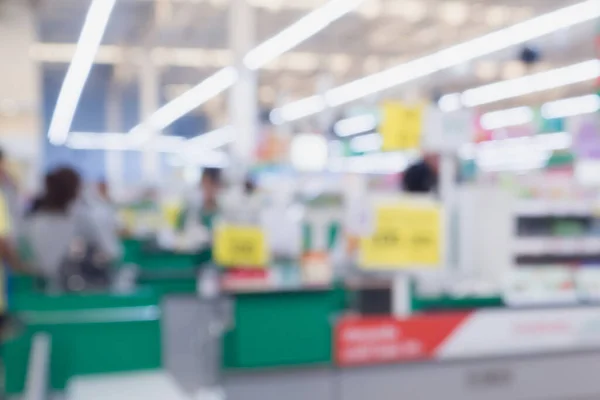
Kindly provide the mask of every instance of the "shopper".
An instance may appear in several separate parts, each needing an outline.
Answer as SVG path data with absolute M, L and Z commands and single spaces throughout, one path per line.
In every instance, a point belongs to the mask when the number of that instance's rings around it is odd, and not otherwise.
M 414 193 L 429 193 L 437 191 L 439 166 L 439 155 L 432 153 L 426 153 L 421 160 L 410 166 L 404 173 L 402 183 L 402 188 L 405 192 Z
M 34 197 L 33 199 L 26 209 L 25 216 L 26 219 L 28 217 L 40 210 L 44 197 L 43 193 L 41 193 Z M 51 174 L 49 173 L 45 175 L 44 180 L 44 188 L 48 187 L 49 183 L 48 182 L 50 178 Z
M 116 261 L 120 254 L 120 244 L 117 236 L 102 229 L 96 217 L 87 205 L 80 201 L 81 179 L 76 171 L 68 167 L 61 167 L 49 173 L 46 179 L 45 191 L 37 201 L 36 207 L 25 222 L 24 229 L 25 240 L 31 252 L 32 263 L 41 276 L 46 279 L 47 288 L 51 290 L 62 290 L 63 267 L 75 243 L 81 244 L 85 251 L 92 249 L 102 255 L 103 259 Z

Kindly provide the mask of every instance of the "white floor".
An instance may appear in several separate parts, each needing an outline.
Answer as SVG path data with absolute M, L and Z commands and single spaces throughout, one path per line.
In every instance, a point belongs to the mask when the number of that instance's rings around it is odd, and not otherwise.
M 169 375 L 161 371 L 156 372 L 85 377 L 79 377 L 72 380 L 69 385 L 65 400 L 134 400 L 138 399 L 142 400 L 224 400 L 221 390 L 208 390 L 192 395 L 183 392 Z

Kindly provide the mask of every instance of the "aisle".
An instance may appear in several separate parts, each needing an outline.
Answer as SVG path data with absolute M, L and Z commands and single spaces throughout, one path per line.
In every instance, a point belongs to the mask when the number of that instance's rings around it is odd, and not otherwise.
M 225 398 L 220 391 L 205 391 L 194 396 L 189 395 L 180 390 L 173 379 L 164 372 L 146 372 L 148 373 L 125 374 L 89 377 L 82 377 L 73 379 L 69 386 L 64 400 L 134 400 L 138 399 L 151 400 L 221 400 Z

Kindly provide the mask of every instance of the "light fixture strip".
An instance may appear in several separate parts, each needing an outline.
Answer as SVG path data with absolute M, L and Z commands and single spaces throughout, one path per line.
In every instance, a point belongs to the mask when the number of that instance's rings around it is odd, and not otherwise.
M 116 0 L 93 0 L 88 10 L 82 30 L 78 41 L 76 50 L 67 72 L 60 91 L 50 125 L 48 136 L 51 143 L 55 145 L 62 145 L 66 142 L 79 101 L 99 47 L 115 4 Z
M 325 93 L 323 101 L 330 107 L 336 107 L 407 82 L 430 75 L 434 73 L 507 48 L 583 22 L 592 20 L 600 16 L 600 0 L 589 0 L 560 9 L 460 44 L 448 48 L 409 62 L 401 64 L 384 71 L 364 77 L 329 90 Z M 281 115 L 285 123 L 323 111 L 317 109 L 301 111 L 298 106 L 304 99 L 286 104 L 276 110 L 276 114 Z M 294 109 L 294 113 L 288 113 L 289 109 Z
M 357 7 L 365 0 L 332 0 L 316 9 L 276 35 L 249 51 L 244 58 L 244 65 L 250 69 L 258 69 L 279 56 L 295 47 L 322 30 L 332 23 Z M 226 67 L 188 91 L 169 102 L 154 113 L 144 124 L 151 130 L 162 130 L 179 118 L 231 87 L 238 78 L 238 72 L 232 67 Z M 138 133 L 143 131 L 140 123 L 137 128 Z
M 261 68 L 284 53 L 292 49 L 317 33 L 324 29 L 332 23 L 353 10 L 365 0 L 333 0 L 316 9 L 300 19 L 274 36 L 268 39 L 247 53 L 243 60 L 245 66 L 251 70 L 255 70 Z

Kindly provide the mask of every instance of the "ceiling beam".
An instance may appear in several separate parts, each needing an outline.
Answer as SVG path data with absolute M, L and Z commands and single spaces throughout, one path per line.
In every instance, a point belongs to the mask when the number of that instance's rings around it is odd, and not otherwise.
M 199 68 L 220 68 L 230 65 L 232 60 L 232 52 L 228 49 L 208 49 L 165 47 L 154 47 L 151 51 L 153 61 L 160 66 Z M 311 52 L 290 52 L 281 56 L 279 60 L 264 67 L 266 71 L 287 71 L 308 72 L 313 71 L 326 59 L 335 60 L 339 57 L 349 58 L 352 64 L 359 63 L 360 58 L 343 53 L 333 53 L 323 54 Z M 60 43 L 47 43 L 37 42 L 30 47 L 30 56 L 34 61 L 42 63 L 70 63 L 77 45 Z M 94 63 L 101 64 L 113 64 L 118 65 L 127 61 L 136 62 L 142 53 L 142 47 L 129 47 L 113 45 L 100 45 Z

